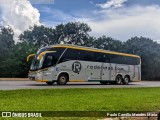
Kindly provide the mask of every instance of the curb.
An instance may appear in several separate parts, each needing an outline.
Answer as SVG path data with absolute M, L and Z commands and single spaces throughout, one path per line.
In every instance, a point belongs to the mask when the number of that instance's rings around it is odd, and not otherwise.
M 29 81 L 29 79 L 27 78 L 0 78 L 0 81 Z

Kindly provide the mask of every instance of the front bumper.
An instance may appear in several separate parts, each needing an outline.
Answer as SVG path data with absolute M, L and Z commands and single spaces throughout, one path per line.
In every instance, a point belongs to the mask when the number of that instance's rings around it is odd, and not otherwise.
M 35 75 L 31 74 L 28 74 L 28 78 L 33 81 L 35 81 L 36 80 Z

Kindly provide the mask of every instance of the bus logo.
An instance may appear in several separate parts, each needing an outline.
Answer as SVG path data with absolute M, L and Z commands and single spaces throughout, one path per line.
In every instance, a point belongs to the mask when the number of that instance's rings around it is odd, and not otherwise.
M 82 66 L 80 62 L 77 61 L 73 63 L 72 66 L 72 71 L 76 73 L 79 73 L 81 70 Z

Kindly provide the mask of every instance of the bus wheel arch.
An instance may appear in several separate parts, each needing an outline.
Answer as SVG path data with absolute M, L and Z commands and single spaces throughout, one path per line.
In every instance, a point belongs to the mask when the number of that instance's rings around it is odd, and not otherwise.
M 63 85 L 67 84 L 67 83 L 69 80 L 69 74 L 65 72 L 63 72 L 59 74 L 57 80 L 57 84 L 59 85 Z
M 115 79 L 115 84 L 122 84 L 123 80 L 123 76 L 121 74 L 117 74 L 116 78 Z
M 130 76 L 129 75 L 125 75 L 123 81 L 124 86 L 125 85 L 129 84 L 130 80 Z

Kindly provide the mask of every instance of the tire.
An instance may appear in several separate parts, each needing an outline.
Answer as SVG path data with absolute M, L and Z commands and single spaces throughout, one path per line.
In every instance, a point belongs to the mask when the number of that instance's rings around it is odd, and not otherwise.
M 129 84 L 130 79 L 129 76 L 125 76 L 123 80 L 123 84 L 125 85 Z
M 109 82 L 101 81 L 99 82 L 103 85 L 107 85 L 108 83 Z
M 68 80 L 69 80 L 67 75 L 65 74 L 60 74 L 58 78 L 57 83 L 59 85 L 63 85 L 67 84 Z
M 46 82 L 48 86 L 49 85 L 53 85 L 55 83 L 53 82 Z
M 122 76 L 118 75 L 115 80 L 115 83 L 119 85 L 122 84 L 123 80 Z

